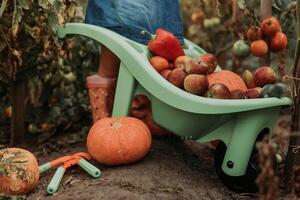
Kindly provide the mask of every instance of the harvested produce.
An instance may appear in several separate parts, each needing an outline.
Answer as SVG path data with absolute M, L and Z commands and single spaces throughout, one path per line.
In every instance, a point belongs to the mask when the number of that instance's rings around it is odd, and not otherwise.
M 161 29 L 157 29 L 155 38 L 152 39 L 148 44 L 148 48 L 154 55 L 163 57 L 170 61 L 176 61 L 174 60 L 180 56 L 186 55 L 185 54 L 179 40 L 171 33 L 165 30 Z
M 187 74 L 192 74 L 207 75 L 208 73 L 209 68 L 208 64 L 201 60 L 197 58 L 194 58 L 193 60 L 192 58 L 187 66 L 186 64 L 185 71 Z
M 252 42 L 252 41 L 261 40 L 263 35 L 261 28 L 257 26 L 252 26 L 248 29 L 247 34 L 247 39 Z
M 156 71 L 160 72 L 169 68 L 170 67 L 169 64 L 168 60 L 162 57 L 158 56 L 154 56 L 150 58 L 150 63 L 154 68 Z
M 273 96 L 271 95 L 274 85 L 272 84 L 268 84 L 264 86 L 263 85 L 262 92 L 262 97 L 266 98 L 271 97 Z
M 251 51 L 252 55 L 259 57 L 265 56 L 268 52 L 268 47 L 267 43 L 263 40 L 258 40 L 251 43 Z
M 203 75 L 191 74 L 184 79 L 184 89 L 188 92 L 193 94 L 202 95 L 208 90 L 208 82 L 207 77 Z
M 38 182 L 39 178 L 39 174 L 38 163 L 34 155 L 28 151 L 23 149 L 17 148 L 8 148 L 0 150 L 0 194 L 13 195 L 23 195 L 27 194 L 33 190 L 36 186 Z
M 263 32 L 264 35 L 268 36 L 272 36 L 276 34 L 276 33 L 281 31 L 281 27 L 279 21 L 274 17 L 269 17 L 265 19 L 262 22 L 261 28 Z
M 239 89 L 232 91 L 231 94 L 231 98 L 234 99 L 245 99 L 245 96 L 243 91 Z
M 221 83 L 216 83 L 211 86 L 210 85 L 209 92 L 209 96 L 213 97 L 211 98 L 220 99 L 229 99 L 231 98 L 231 94 L 230 91 L 227 86 Z
M 186 56 L 181 56 L 177 58 L 176 59 L 174 63 L 174 67 L 176 68 L 185 69 L 185 68 L 189 63 L 191 59 L 190 57 Z
M 280 32 L 277 32 L 271 39 L 270 46 L 271 50 L 276 52 L 279 51 L 280 51 L 286 48 L 288 43 L 287 38 L 287 37 L 284 33 Z
M 250 52 L 250 48 L 247 42 L 243 40 L 239 40 L 235 42 L 233 46 L 233 55 L 239 58 L 244 58 L 248 56 L 249 56 Z
M 207 64 L 209 68 L 208 67 L 208 72 L 209 74 L 214 72 L 217 66 L 217 59 L 213 54 L 207 53 L 205 54 L 201 54 L 203 55 L 198 56 L 198 59 L 202 61 Z
M 184 70 L 177 68 L 173 69 L 169 74 L 167 80 L 174 85 L 180 88 L 182 88 L 184 83 L 184 80 L 187 75 L 184 71 Z
M 250 99 L 259 98 L 261 97 L 262 93 L 262 89 L 257 87 L 258 88 L 248 89 L 245 94 L 246 98 Z
M 254 77 L 252 73 L 253 72 L 248 71 L 250 70 L 245 70 L 243 74 L 243 79 L 248 89 L 249 88 L 255 88 L 256 86 L 254 79 Z
M 233 91 L 239 89 L 244 92 L 247 90 L 247 87 L 241 77 L 233 72 L 226 70 L 221 70 L 208 75 L 207 77 L 209 82 L 209 86 L 210 88 L 213 84 L 218 83 L 224 84 L 230 91 Z
M 264 97 L 275 97 L 277 98 L 286 97 L 290 95 L 290 92 L 287 85 L 283 83 L 278 83 L 274 84 L 269 84 L 264 86 L 262 92 Z
M 105 118 L 98 121 L 93 125 L 89 132 L 87 139 L 87 147 L 90 154 L 95 160 L 102 164 L 109 165 L 116 165 L 127 164 L 135 162 L 141 159 L 149 152 L 151 145 L 152 140 L 150 131 L 148 127 L 140 120 L 132 117 L 121 117 L 117 118 Z
M 276 74 L 273 69 L 267 66 L 264 66 L 260 67 L 255 71 L 254 76 L 255 84 L 260 87 L 263 87 L 264 85 L 271 84 L 275 83 L 276 79 Z
M 280 97 L 287 97 L 291 96 L 291 92 L 287 84 L 283 83 L 276 83 L 275 85 L 275 89 L 277 87 L 281 88 L 281 93 Z
M 217 66 L 217 59 L 213 54 L 205 53 L 193 58 L 185 55 L 178 39 L 170 33 L 158 28 L 156 37 L 148 43 L 148 48 L 156 56 L 150 57 L 150 62 L 157 71 L 168 81 L 172 84 L 190 93 L 201 96 L 205 96 L 224 99 L 243 99 L 247 98 L 250 99 L 264 97 L 277 97 L 282 96 L 281 91 L 284 88 L 279 85 L 274 88 L 273 93 L 266 90 L 265 85 L 271 84 L 275 84 L 276 80 L 276 73 L 269 67 L 265 66 L 258 68 L 253 74 L 250 70 L 245 70 L 241 77 L 233 72 L 226 70 L 215 71 Z M 273 51 L 280 51 L 286 48 L 288 42 L 285 34 L 281 32 L 281 26 L 275 17 L 270 17 L 262 21 L 261 27 L 255 26 L 250 26 L 247 31 L 247 40 L 241 39 L 234 43 L 233 48 L 233 55 L 241 59 L 247 57 L 250 53 L 254 56 L 261 57 L 267 55 L 270 49 Z
M 172 70 L 168 69 L 167 69 L 165 70 L 164 70 L 160 72 L 161 76 L 162 76 L 166 79 L 167 79 Z

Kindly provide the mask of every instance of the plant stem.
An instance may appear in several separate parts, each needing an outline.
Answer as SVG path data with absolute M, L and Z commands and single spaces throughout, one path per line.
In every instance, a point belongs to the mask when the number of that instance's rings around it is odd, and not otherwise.
M 261 0 L 260 3 L 260 8 L 261 20 L 263 20 L 268 17 L 272 16 L 272 0 Z M 262 65 L 266 65 L 269 66 L 270 62 L 270 53 L 267 54 L 267 55 L 262 58 L 261 59 L 261 63 Z
M 292 183 L 292 179 L 294 170 L 295 167 L 300 165 L 300 155 L 296 154 L 292 151 L 295 146 L 300 146 L 300 134 L 299 136 L 300 128 L 300 87 L 297 80 L 293 80 L 296 93 L 295 95 L 294 93 L 294 101 L 293 114 L 291 132 L 294 133 L 298 133 L 296 134 L 291 134 L 290 138 L 289 147 L 286 160 L 285 172 L 284 176 L 285 180 L 285 192 L 287 193 L 291 192 L 293 187 Z M 294 59 L 293 66 L 293 77 L 296 79 L 300 78 L 300 23 L 300 0 L 297 0 L 297 44 Z
M 24 140 L 24 135 L 25 129 L 24 131 L 25 125 L 25 87 L 26 81 L 24 80 L 17 80 L 12 83 L 12 96 L 11 94 L 12 100 L 12 110 L 11 131 L 11 146 L 23 144 Z

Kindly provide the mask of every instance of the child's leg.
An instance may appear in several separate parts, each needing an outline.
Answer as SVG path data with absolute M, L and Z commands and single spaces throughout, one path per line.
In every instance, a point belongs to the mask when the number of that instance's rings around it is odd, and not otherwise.
M 98 74 L 88 77 L 87 78 L 87 82 L 89 90 L 90 101 L 92 106 L 93 118 L 94 123 L 100 119 L 111 116 L 113 106 L 113 102 L 116 83 L 116 79 L 118 75 L 120 61 L 109 49 L 102 45 L 101 50 Z
M 99 76 L 109 78 L 116 78 L 118 75 L 120 61 L 117 56 L 112 53 L 107 47 L 103 46 L 101 48 L 100 60 L 98 74 Z

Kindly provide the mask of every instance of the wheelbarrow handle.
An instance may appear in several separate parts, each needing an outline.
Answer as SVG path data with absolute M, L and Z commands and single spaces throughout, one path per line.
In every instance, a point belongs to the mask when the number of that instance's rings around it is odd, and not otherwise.
M 48 194 L 52 194 L 56 192 L 60 183 L 62 179 L 66 169 L 62 166 L 58 168 L 57 169 L 47 188 L 47 192 Z
M 40 166 L 39 167 L 39 173 L 41 174 L 51 169 L 52 167 L 50 162 L 44 164 Z
M 87 161 L 83 159 L 80 159 L 78 163 L 78 165 L 82 168 L 93 177 L 96 178 L 100 177 L 101 175 L 101 171 L 96 167 Z

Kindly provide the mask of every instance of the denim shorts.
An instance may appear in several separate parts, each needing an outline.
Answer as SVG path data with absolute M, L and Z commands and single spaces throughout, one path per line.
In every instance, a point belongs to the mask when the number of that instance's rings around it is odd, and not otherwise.
M 89 0 L 87 8 L 85 21 L 86 23 L 101 26 L 107 28 L 135 41 L 143 44 L 147 44 L 148 38 L 140 33 L 143 29 L 151 33 L 155 33 L 158 28 L 162 28 L 172 33 L 183 43 L 183 29 L 178 0 Z

